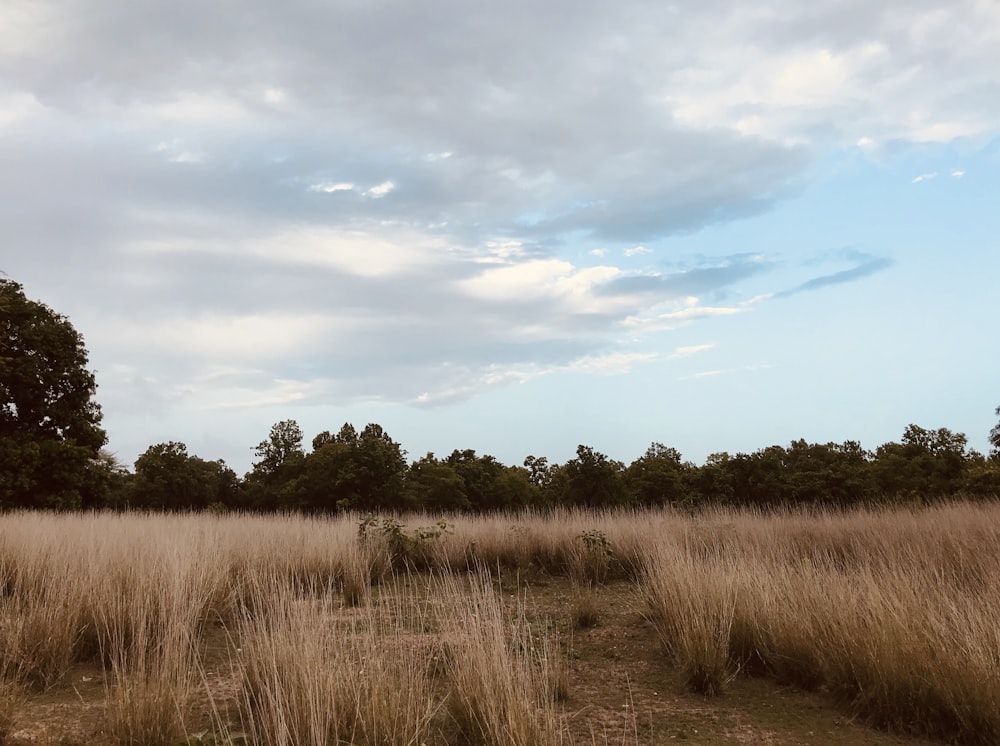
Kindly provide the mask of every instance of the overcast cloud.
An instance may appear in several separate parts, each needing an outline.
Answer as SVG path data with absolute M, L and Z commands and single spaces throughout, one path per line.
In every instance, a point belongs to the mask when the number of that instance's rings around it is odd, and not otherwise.
M 808 3 L 518 2 L 207 2 L 188 0 L 7 0 L 0 15 L 0 268 L 69 316 L 88 338 L 106 413 L 220 410 L 297 403 L 372 400 L 420 406 L 444 405 L 559 371 L 614 375 L 671 355 L 674 345 L 657 334 L 704 319 L 746 313 L 772 298 L 854 282 L 894 267 L 878 245 L 813 262 L 831 248 L 819 236 L 814 244 L 759 253 L 734 244 L 710 256 L 677 256 L 669 239 L 766 212 L 806 190 L 821 159 L 846 150 L 876 160 L 906 144 L 990 139 L 1000 123 L 1000 6 L 990 0 Z

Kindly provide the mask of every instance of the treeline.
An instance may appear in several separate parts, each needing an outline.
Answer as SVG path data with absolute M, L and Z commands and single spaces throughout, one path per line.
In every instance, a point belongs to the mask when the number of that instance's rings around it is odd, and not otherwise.
M 207 461 L 189 454 L 184 444 L 175 442 L 154 445 L 137 459 L 132 473 L 108 461 L 105 486 L 86 507 L 173 510 L 297 511 L 327 514 L 345 511 L 382 512 L 416 510 L 473 512 L 578 506 L 591 508 L 673 506 L 688 509 L 719 505 L 767 508 L 792 505 L 846 507 L 864 503 L 1000 496 L 1000 453 L 988 457 L 968 448 L 966 436 L 946 429 L 930 430 L 910 424 L 901 439 L 868 451 L 855 442 L 817 444 L 798 439 L 787 447 L 771 446 L 752 453 L 715 453 L 699 466 L 684 460 L 678 450 L 654 442 L 643 455 L 627 465 L 581 444 L 574 458 L 557 465 L 542 457 L 528 456 L 521 465 L 509 465 L 471 450 L 456 450 L 442 459 L 430 453 L 408 463 L 405 451 L 376 423 L 359 431 L 347 423 L 335 434 L 326 431 L 314 437 L 308 452 L 303 445 L 303 433 L 294 420 L 274 424 L 267 439 L 259 444 L 253 469 L 241 478 L 222 461 Z

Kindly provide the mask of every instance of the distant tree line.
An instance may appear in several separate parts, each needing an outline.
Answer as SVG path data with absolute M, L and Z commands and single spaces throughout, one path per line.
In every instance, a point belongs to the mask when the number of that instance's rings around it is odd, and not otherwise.
M 611 508 L 670 506 L 689 510 L 709 506 L 735 506 L 765 509 L 787 506 L 847 507 L 878 502 L 927 501 L 959 497 L 984 498 L 1000 496 L 1000 455 L 995 449 L 989 458 L 968 448 L 966 436 L 944 428 L 933 431 L 910 424 L 899 442 L 889 442 L 870 452 L 855 442 L 819 444 L 798 440 L 785 447 L 775 445 L 750 453 L 714 453 L 700 466 L 684 460 L 676 449 L 655 443 L 628 465 L 581 444 L 574 458 L 557 465 L 542 457 L 528 456 L 521 465 L 509 465 L 471 450 L 455 450 L 443 459 L 430 453 L 408 462 L 405 451 L 376 423 L 359 431 L 348 422 L 335 435 L 326 430 L 312 439 L 311 449 L 305 450 L 303 432 L 293 419 L 275 423 L 266 439 L 257 446 L 254 468 L 240 479 L 223 461 L 207 461 L 189 454 L 182 443 L 155 444 L 136 460 L 133 474 L 116 466 L 100 505 L 113 508 L 191 510 L 297 511 L 309 513 L 424 511 L 473 512 L 564 507 Z
M 102 447 L 107 443 L 83 340 L 65 317 L 26 297 L 20 284 L 0 277 L 0 508 L 294 511 L 323 514 L 346 511 L 383 512 L 411 510 L 472 512 L 581 506 L 591 508 L 673 506 L 689 509 L 719 505 L 767 508 L 790 505 L 844 507 L 876 501 L 915 500 L 1000 496 L 1000 423 L 991 432 L 989 457 L 970 449 L 963 434 L 908 425 L 899 443 L 890 442 L 868 452 L 856 442 L 812 444 L 802 440 L 749 453 L 713 453 L 701 467 L 685 460 L 676 449 L 655 442 L 629 466 L 582 444 L 573 458 L 560 465 L 531 454 L 519 465 L 508 465 L 473 450 L 456 450 L 442 459 L 431 452 L 413 461 L 379 424 L 369 424 L 360 432 L 350 424 L 317 434 L 306 452 L 303 431 L 293 419 L 276 423 L 258 447 L 252 470 L 241 478 L 223 460 L 209 461 L 188 453 L 185 443 L 169 442 L 150 446 L 128 471 Z

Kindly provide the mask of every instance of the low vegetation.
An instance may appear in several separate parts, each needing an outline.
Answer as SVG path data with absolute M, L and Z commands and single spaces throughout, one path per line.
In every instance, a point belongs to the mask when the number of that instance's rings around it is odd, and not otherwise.
M 1000 743 L 1000 555 L 1000 505 L 990 502 L 915 508 L 767 514 L 720 509 L 701 513 L 565 511 L 484 516 L 344 515 L 334 519 L 295 516 L 12 513 L 0 516 L 0 744 L 39 743 L 26 720 L 35 702 L 96 675 L 104 683 L 92 720 L 49 730 L 50 743 L 94 742 L 151 746 L 204 743 L 262 746 L 337 744 L 540 744 L 653 742 L 638 719 L 612 733 L 584 723 L 593 705 L 572 689 L 575 638 L 595 633 L 622 610 L 600 605 L 607 584 L 634 589 L 635 626 L 654 629 L 661 648 L 647 663 L 696 696 L 725 697 L 749 677 L 815 692 L 872 726 L 949 743 Z M 564 599 L 538 605 L 547 587 L 562 589 Z

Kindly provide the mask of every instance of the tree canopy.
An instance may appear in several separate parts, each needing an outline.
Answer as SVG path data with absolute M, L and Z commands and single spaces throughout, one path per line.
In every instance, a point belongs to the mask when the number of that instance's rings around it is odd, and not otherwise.
M 26 298 L 21 284 L 0 277 L 0 504 L 39 507 L 85 507 L 95 502 L 102 483 L 99 452 L 107 439 L 101 424 L 101 409 L 94 400 L 96 385 L 94 374 L 88 369 L 88 354 L 82 337 L 66 318 L 43 304 Z

